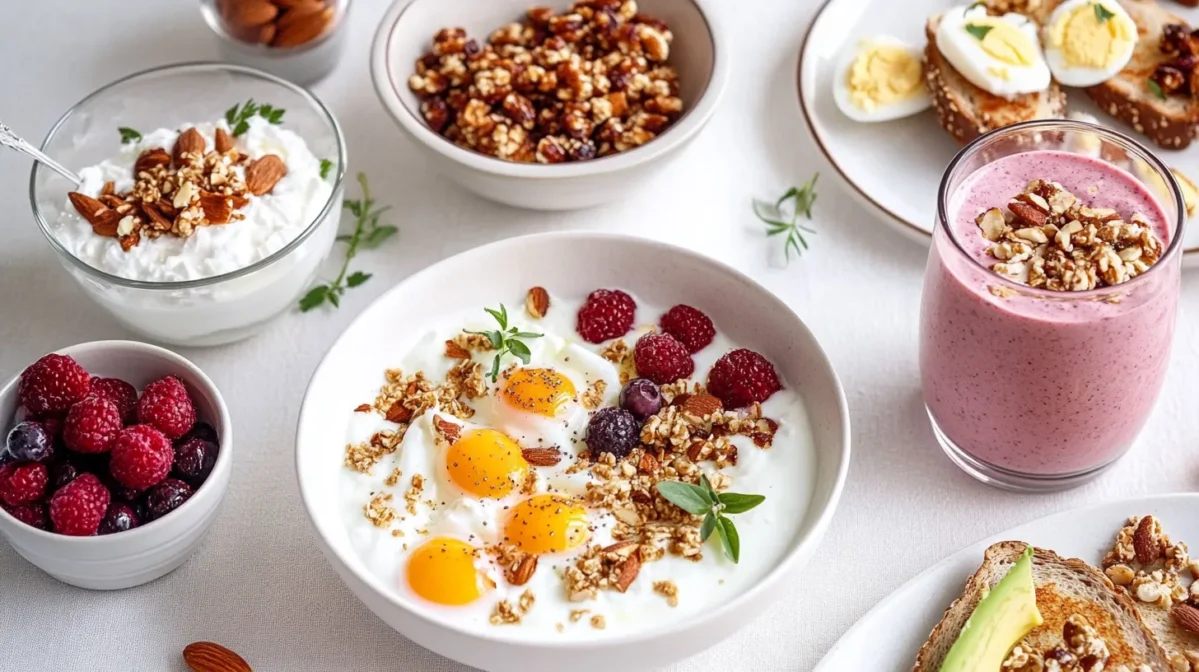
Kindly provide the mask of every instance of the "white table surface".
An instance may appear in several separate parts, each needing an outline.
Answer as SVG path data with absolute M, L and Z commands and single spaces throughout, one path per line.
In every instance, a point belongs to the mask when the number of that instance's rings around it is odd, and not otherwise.
M 1134 453 L 1098 481 L 1075 491 L 1053 496 L 1019 496 L 988 489 L 959 472 L 936 447 L 920 402 L 917 368 L 917 317 L 925 250 L 889 231 L 853 201 L 809 140 L 796 107 L 794 76 L 797 47 L 818 3 L 813 0 L 746 0 L 720 3 L 735 49 L 734 74 L 722 108 L 685 158 L 633 199 L 589 212 L 534 214 L 484 203 L 434 175 L 385 114 L 373 94 L 366 65 L 369 45 L 386 1 L 354 0 L 349 50 L 334 75 L 314 88 L 338 116 L 348 135 L 351 170 L 367 172 L 401 234 L 384 248 L 360 255 L 358 265 L 376 276 L 347 295 L 339 311 L 286 315 L 251 340 L 224 348 L 181 351 L 211 375 L 228 400 L 237 428 L 237 463 L 223 511 L 195 556 L 178 571 L 150 585 L 109 594 L 60 585 L 0 543 L 0 670 L 95 671 L 184 670 L 179 653 L 190 641 L 213 640 L 237 650 L 260 671 L 461 670 L 461 666 L 423 650 L 390 630 L 349 594 L 317 549 L 296 490 L 292 453 L 296 415 L 309 374 L 336 335 L 374 297 L 416 270 L 470 247 L 514 235 L 567 228 L 618 231 L 681 243 L 745 270 L 788 302 L 815 331 L 841 374 L 853 419 L 853 463 L 839 513 L 806 576 L 747 628 L 673 670 L 810 670 L 842 633 L 881 598 L 921 570 L 970 542 L 1045 514 L 1107 499 L 1195 489 L 1199 476 L 1199 413 L 1194 412 L 1194 379 L 1199 373 L 1199 273 L 1184 277 L 1181 317 L 1164 395 Z M 183 0 L 40 0 L 7 6 L 0 58 L 0 118 L 36 142 L 68 105 L 118 76 L 159 63 L 216 58 L 216 46 L 193 1 Z M 78 291 L 34 226 L 27 201 L 28 162 L 13 153 L 0 153 L 0 198 L 5 238 L 0 247 L 0 374 L 9 377 L 47 350 L 89 340 L 132 337 Z M 774 196 L 816 171 L 822 172 L 811 253 L 784 268 L 750 212 L 750 198 Z

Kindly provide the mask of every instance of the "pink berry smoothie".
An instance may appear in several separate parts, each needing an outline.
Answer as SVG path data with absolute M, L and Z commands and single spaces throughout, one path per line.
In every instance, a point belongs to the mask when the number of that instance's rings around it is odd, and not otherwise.
M 1179 288 L 1179 268 L 1175 257 L 1167 254 L 1148 273 L 1116 287 L 1082 292 L 1055 292 L 1022 288 L 1016 295 L 992 289 L 1006 284 L 988 268 L 993 262 L 974 219 L 987 208 L 1002 207 L 1035 178 L 1059 182 L 1089 206 L 1115 208 L 1126 221 L 1137 211 L 1153 222 L 1164 245 L 1169 245 L 1172 226 L 1157 199 L 1134 176 L 1102 160 L 1060 151 L 1031 151 L 999 158 L 969 175 L 947 199 L 948 226 L 938 226 L 926 271 L 922 305 L 920 353 L 924 401 L 940 432 L 964 453 L 991 467 L 1037 478 L 1085 474 L 1111 463 L 1128 449 L 1146 421 L 1163 383 L 1173 335 Z

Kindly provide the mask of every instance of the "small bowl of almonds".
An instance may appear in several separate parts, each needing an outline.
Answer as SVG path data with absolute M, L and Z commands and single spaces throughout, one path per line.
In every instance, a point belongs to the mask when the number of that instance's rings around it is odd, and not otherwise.
M 711 0 L 558 0 L 539 7 L 525 0 L 496 0 L 487 4 L 462 0 L 397 0 L 381 23 L 372 49 L 372 75 L 377 95 L 398 126 L 426 153 L 432 166 L 468 190 L 495 202 L 538 210 L 565 210 L 594 206 L 619 198 L 647 181 L 697 135 L 711 117 L 726 86 L 730 64 L 724 33 L 710 10 Z
M 343 50 L 346 31 L 346 18 L 351 0 L 200 0 L 202 15 L 217 37 L 225 60 L 265 70 L 301 85 L 309 85 L 326 76 L 333 70 Z

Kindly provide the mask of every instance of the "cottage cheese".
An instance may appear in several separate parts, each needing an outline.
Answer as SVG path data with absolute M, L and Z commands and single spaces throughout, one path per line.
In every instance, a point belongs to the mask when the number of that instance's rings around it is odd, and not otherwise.
M 200 227 L 191 237 L 162 236 L 156 239 L 146 238 L 126 253 L 115 239 L 95 235 L 90 225 L 69 203 L 63 210 L 53 231 L 57 240 L 77 258 L 102 271 L 119 277 L 152 282 L 172 282 L 202 279 L 235 271 L 263 260 L 295 239 L 319 214 L 332 192 L 332 185 L 320 176 L 320 161 L 296 133 L 257 116 L 251 119 L 249 130 L 237 139 L 237 149 L 255 159 L 271 153 L 283 159 L 288 171 L 269 194 L 251 198 L 247 206 L 237 211 L 246 218 L 225 225 Z M 114 182 L 118 193 L 133 188 L 133 164 L 143 151 L 160 146 L 170 151 L 181 132 L 171 129 L 159 129 L 144 136 L 140 142 L 123 145 L 119 156 L 80 170 L 82 184 L 77 191 L 96 198 L 107 181 Z M 214 133 L 218 127 L 230 130 L 223 120 L 217 124 L 194 124 L 210 148 L 214 147 Z M 244 176 L 244 167 L 238 165 L 235 170 Z

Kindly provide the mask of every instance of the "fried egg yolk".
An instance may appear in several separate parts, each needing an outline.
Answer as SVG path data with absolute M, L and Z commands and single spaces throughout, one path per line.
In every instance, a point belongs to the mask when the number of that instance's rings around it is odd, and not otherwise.
M 576 391 L 572 381 L 552 369 L 542 368 L 522 368 L 516 370 L 508 377 L 502 392 L 503 399 L 511 406 L 519 410 L 553 418 L 564 405 L 575 399 Z
M 588 523 L 585 509 L 563 496 L 546 494 L 531 497 L 514 506 L 504 528 L 505 540 L 527 553 L 540 554 L 570 550 L 584 543 L 588 536 Z
M 523 480 L 529 466 L 523 457 L 520 446 L 508 436 L 493 429 L 480 428 L 466 431 L 449 448 L 446 455 L 446 464 L 451 481 L 466 492 L 481 497 L 500 498 L 512 492 Z
M 423 599 L 442 605 L 459 606 L 471 603 L 493 587 L 494 583 L 477 569 L 475 562 L 475 548 L 463 541 L 448 537 L 436 537 L 419 546 L 409 558 L 406 570 L 406 578 L 413 591 Z

